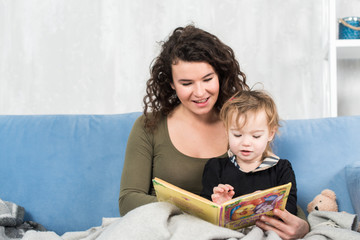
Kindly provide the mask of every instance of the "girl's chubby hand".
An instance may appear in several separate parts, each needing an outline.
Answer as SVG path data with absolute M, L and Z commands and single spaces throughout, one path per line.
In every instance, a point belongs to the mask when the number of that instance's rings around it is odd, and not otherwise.
M 235 194 L 234 189 L 231 185 L 227 184 L 219 184 L 218 186 L 213 188 L 213 194 L 211 195 L 212 201 L 218 204 L 221 204 L 225 202 L 231 200 L 234 195 Z

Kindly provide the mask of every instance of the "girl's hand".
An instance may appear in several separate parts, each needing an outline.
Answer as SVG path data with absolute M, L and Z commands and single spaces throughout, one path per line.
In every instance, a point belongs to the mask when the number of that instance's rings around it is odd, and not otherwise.
M 212 196 L 211 194 L 212 201 L 218 204 L 221 204 L 231 199 L 234 195 L 235 194 L 234 189 L 231 185 L 227 184 L 220 184 L 216 187 L 214 187 L 213 192 Z
M 280 219 L 278 219 L 271 217 L 263 215 L 257 223 L 256 221 L 256 225 L 266 231 L 271 230 L 277 233 L 281 238 L 286 240 L 291 239 L 297 239 L 302 238 L 310 231 L 309 225 L 306 221 L 290 213 L 286 210 L 282 211 L 278 209 L 274 209 L 274 215 Z

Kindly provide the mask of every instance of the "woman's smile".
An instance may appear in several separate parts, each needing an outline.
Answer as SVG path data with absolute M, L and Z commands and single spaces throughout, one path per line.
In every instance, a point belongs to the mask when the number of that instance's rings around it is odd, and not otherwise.
M 209 99 L 211 98 L 209 97 L 199 100 L 193 100 L 193 103 L 194 101 L 197 105 L 202 106 L 207 104 Z

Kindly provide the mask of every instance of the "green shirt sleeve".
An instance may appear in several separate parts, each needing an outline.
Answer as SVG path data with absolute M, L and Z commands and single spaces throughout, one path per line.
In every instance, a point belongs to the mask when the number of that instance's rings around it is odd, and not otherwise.
M 119 205 L 120 215 L 122 216 L 131 210 L 139 206 L 156 201 L 156 197 L 150 194 L 152 171 L 153 148 L 152 145 L 153 137 L 143 128 L 143 116 L 140 116 L 135 122 L 129 136 L 126 151 L 124 165 L 122 173 L 119 200 Z

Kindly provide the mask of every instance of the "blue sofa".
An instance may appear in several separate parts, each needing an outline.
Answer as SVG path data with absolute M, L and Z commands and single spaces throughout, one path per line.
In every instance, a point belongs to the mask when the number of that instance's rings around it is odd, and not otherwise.
M 134 121 L 142 113 L 131 113 L 111 115 L 52 115 L 0 116 L 0 199 L 15 203 L 26 208 L 25 220 L 31 220 L 41 224 L 47 229 L 60 235 L 69 231 L 82 231 L 101 224 L 102 217 L 119 217 L 118 200 L 120 181 L 127 139 Z M 276 154 L 291 161 L 297 177 L 299 204 L 305 211 L 308 203 L 326 187 L 336 191 L 340 211 L 355 212 L 351 202 L 351 195 L 348 190 L 346 170 L 350 165 L 359 161 L 360 151 L 360 116 L 300 120 L 289 120 L 282 123 L 280 134 L 276 139 L 274 148 Z

